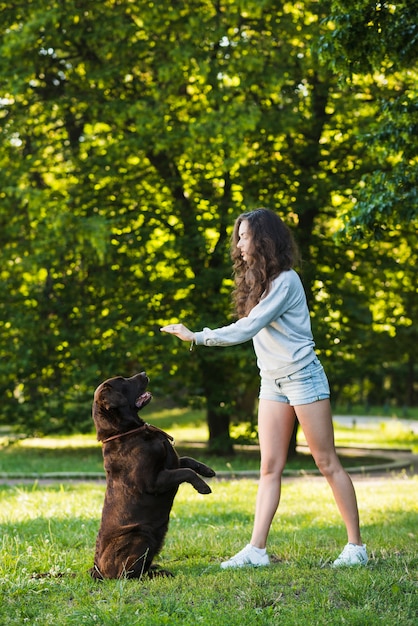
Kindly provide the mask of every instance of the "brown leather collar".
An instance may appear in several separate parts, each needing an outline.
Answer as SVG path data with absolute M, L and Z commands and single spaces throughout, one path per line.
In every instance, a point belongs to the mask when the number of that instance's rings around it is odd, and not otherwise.
M 144 423 L 139 427 L 135 429 L 114 435 L 102 441 L 102 444 L 105 444 L 110 441 L 130 435 L 138 432 L 142 430 L 145 426 L 164 435 L 174 446 L 174 438 L 170 435 L 157 427 L 147 423 Z

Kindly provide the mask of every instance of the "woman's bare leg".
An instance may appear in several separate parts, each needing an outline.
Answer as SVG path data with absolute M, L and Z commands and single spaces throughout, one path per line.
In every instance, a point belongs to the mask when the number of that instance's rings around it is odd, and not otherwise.
M 250 543 L 257 548 L 265 548 L 270 527 L 280 501 L 282 472 L 286 462 L 289 444 L 295 420 L 294 408 L 285 403 L 260 399 L 258 414 L 258 432 L 261 458 L 260 471 L 260 478 L 256 501 L 256 505 L 253 531 Z
M 319 469 L 330 485 L 337 505 L 347 529 L 348 542 L 362 546 L 359 524 L 359 518 L 356 495 L 351 479 L 342 466 L 335 449 L 333 424 L 330 404 L 329 400 L 321 400 L 310 404 L 296 406 L 295 411 L 313 457 Z

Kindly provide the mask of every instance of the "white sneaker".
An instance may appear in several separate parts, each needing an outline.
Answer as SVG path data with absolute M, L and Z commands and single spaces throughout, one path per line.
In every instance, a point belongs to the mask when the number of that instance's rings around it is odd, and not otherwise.
M 368 557 L 365 544 L 361 545 L 362 546 L 350 543 L 347 543 L 342 552 L 334 562 L 332 565 L 333 567 L 366 565 L 368 561 Z
M 251 566 L 255 567 L 266 566 L 270 564 L 270 561 L 267 553 L 261 555 L 251 544 L 247 544 L 243 549 L 230 559 L 220 564 L 222 569 L 243 567 L 244 566 Z

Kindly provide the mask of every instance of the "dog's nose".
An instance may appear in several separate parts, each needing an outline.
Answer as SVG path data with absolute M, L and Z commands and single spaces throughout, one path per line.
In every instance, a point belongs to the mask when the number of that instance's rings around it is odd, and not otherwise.
M 141 372 L 136 374 L 132 376 L 131 376 L 129 380 L 135 381 L 138 380 L 145 381 L 149 382 L 149 378 L 144 370 Z

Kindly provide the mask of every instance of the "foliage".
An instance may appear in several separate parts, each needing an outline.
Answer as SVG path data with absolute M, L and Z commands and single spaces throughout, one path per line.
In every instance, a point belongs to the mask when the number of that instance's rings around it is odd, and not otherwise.
M 383 65 L 401 67 L 415 67 L 417 59 L 418 39 L 418 29 L 416 21 L 418 6 L 417 0 L 397 0 L 390 2 L 371 3 L 366 0 L 332 0 L 330 14 L 326 21 L 329 25 L 329 35 L 323 43 L 326 50 L 339 68 L 345 67 L 357 73 L 375 70 Z
M 334 624 L 393 623 L 412 626 L 416 616 L 416 591 L 413 573 L 416 569 L 416 479 L 398 479 L 356 484 L 364 533 L 371 559 L 367 568 L 335 571 L 329 567 L 330 560 L 336 556 L 345 540 L 338 514 L 329 489 L 322 481 L 298 480 L 284 484 L 281 512 L 272 527 L 269 548 L 273 563 L 269 568 L 247 569 L 225 573 L 219 567 L 220 561 L 235 552 L 250 533 L 257 485 L 255 481 L 216 482 L 211 496 L 200 496 L 190 487 L 182 487 L 175 501 L 168 534 L 159 562 L 175 574 L 174 578 L 139 582 L 122 579 L 99 584 L 90 579 L 86 570 L 91 566 L 104 492 L 103 487 L 92 485 L 55 485 L 44 487 L 38 485 L 0 488 L 0 521 L 2 540 L 0 547 L 0 620 L 5 626 L 31 624 L 124 626 L 129 625 L 222 625 L 282 623 L 295 626 L 301 623 Z M 48 578 L 32 578 L 33 573 L 50 572 Z
M 328 3 L 249 2 L 194 0 L 180 5 L 109 0 L 1 3 L 0 68 L 4 84 L 0 107 L 0 364 L 3 423 L 19 424 L 25 432 L 89 431 L 91 395 L 96 385 L 108 376 L 147 369 L 155 395 L 206 407 L 212 449 L 230 452 L 229 426 L 235 420 L 253 418 L 258 381 L 251 345 L 191 352 L 174 338 L 160 337 L 159 326 L 179 319 L 194 329 L 231 321 L 229 239 L 233 220 L 241 211 L 263 204 L 276 209 L 292 225 L 304 256 L 303 275 L 313 316 L 319 350 L 339 396 L 351 396 L 360 376 L 373 400 L 385 381 L 388 397 L 414 403 L 415 358 L 413 352 L 416 307 L 411 280 L 416 253 L 412 235 L 404 236 L 415 210 L 414 155 L 409 142 L 413 129 L 415 68 L 403 65 L 379 78 L 358 74 L 353 81 L 340 81 L 339 72 L 319 54 L 319 44 L 330 30 Z M 396 253 L 381 243 L 337 238 L 347 219 L 357 233 L 357 209 L 365 219 L 358 187 L 378 202 L 388 237 L 397 237 Z M 401 290 L 400 302 L 387 327 L 377 326 Z M 394 94 L 403 96 L 383 116 L 380 102 L 390 102 Z M 395 178 L 382 175 L 386 168 L 405 182 L 401 195 Z M 371 224 L 381 221 L 371 209 Z
M 368 130 L 364 138 L 370 149 L 378 158 L 378 168 L 364 175 L 354 192 L 357 202 L 347 216 L 347 229 L 351 234 L 359 236 L 369 233 L 376 237 L 387 236 L 402 223 L 416 226 L 418 201 L 416 185 L 417 176 L 418 132 L 417 74 L 418 28 L 416 19 L 418 4 L 417 0 L 373 3 L 362 0 L 351 0 L 347 1 L 332 0 L 330 16 L 326 19 L 328 30 L 319 41 L 319 48 L 322 56 L 334 70 L 341 72 L 354 83 L 360 76 L 369 75 L 374 82 L 382 86 L 378 99 L 378 111 L 375 122 Z

